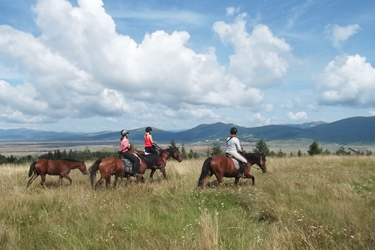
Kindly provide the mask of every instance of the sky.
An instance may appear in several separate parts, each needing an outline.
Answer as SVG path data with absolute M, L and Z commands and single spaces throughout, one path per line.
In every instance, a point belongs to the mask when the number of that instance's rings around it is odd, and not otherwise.
M 250 0 L 246 1 L 202 0 L 179 1 L 171 0 L 156 1 L 148 0 L 0 0 L 0 129 L 26 128 L 40 130 L 82 132 L 115 131 L 134 129 L 149 126 L 169 131 L 189 129 L 199 125 L 219 122 L 232 123 L 246 127 L 254 127 L 276 124 L 299 124 L 317 121 L 332 122 L 350 117 L 375 115 L 375 1 L 326 0 Z

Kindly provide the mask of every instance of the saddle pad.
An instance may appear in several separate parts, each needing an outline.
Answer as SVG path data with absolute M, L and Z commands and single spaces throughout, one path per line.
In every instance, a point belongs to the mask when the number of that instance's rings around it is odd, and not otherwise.
M 236 169 L 239 170 L 240 167 L 239 164 L 238 160 L 237 160 L 233 158 L 229 157 L 233 162 Z

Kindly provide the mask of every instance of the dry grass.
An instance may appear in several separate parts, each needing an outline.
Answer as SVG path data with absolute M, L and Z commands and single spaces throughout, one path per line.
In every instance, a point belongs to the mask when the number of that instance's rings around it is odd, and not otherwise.
M 59 177 L 47 176 L 45 190 L 40 187 L 40 177 L 26 190 L 28 166 L 0 165 L 0 249 L 182 249 L 375 249 L 375 197 L 375 157 L 359 156 L 320 156 L 316 157 L 267 158 L 268 172 L 264 174 L 253 168 L 252 172 L 256 179 L 256 187 L 250 186 L 251 180 L 241 180 L 239 186 L 233 186 L 234 179 L 225 178 L 223 187 L 210 186 L 203 191 L 196 189 L 197 182 L 204 159 L 194 160 L 186 160 L 180 163 L 169 161 L 167 166 L 168 180 L 163 180 L 160 172 L 155 173 L 155 181 L 138 184 L 133 181 L 123 183 L 120 187 L 93 191 L 90 186 L 88 178 L 75 169 L 71 174 L 74 183 L 70 187 L 66 180 L 61 188 L 55 185 Z M 215 177 L 211 177 L 210 183 L 215 185 Z M 86 162 L 88 167 L 93 162 Z

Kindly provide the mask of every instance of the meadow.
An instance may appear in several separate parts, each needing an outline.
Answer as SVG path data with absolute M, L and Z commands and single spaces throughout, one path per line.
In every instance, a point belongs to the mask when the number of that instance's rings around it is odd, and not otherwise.
M 40 177 L 26 190 L 29 165 L 0 165 L 0 249 L 47 249 L 195 249 L 375 249 L 375 156 L 331 156 L 267 158 L 268 172 L 264 174 L 253 166 L 251 172 L 255 177 L 255 186 L 251 186 L 251 179 L 241 179 L 239 186 L 233 186 L 234 178 L 225 178 L 223 186 L 217 187 L 214 175 L 210 180 L 210 185 L 203 190 L 196 188 L 202 165 L 204 159 L 185 160 L 180 163 L 174 160 L 169 160 L 166 168 L 169 179 L 164 181 L 160 172 L 156 172 L 154 182 L 137 183 L 124 181 L 121 185 L 115 188 L 106 189 L 103 184 L 99 190 L 92 190 L 87 176 L 82 175 L 78 170 L 73 170 L 71 174 L 74 183 L 69 187 L 67 181 L 60 187 L 56 185 L 58 176 L 47 176 L 45 190 L 40 187 Z M 94 162 L 85 162 L 88 167 Z M 145 173 L 147 179 L 150 170 Z

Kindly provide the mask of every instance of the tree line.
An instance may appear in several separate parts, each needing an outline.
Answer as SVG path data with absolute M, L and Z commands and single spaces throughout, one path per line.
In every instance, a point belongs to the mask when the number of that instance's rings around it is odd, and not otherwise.
M 307 150 L 307 154 L 311 156 L 316 155 L 372 155 L 372 151 L 368 150 L 365 152 L 361 152 L 351 149 L 352 150 L 347 150 L 342 146 L 334 152 L 331 152 L 327 149 L 323 150 L 319 145 L 317 141 L 315 141 L 309 145 L 309 149 Z M 253 153 L 264 153 L 268 156 L 273 157 L 285 157 L 288 155 L 280 149 L 277 152 L 271 151 L 265 141 L 262 139 L 256 143 L 254 150 L 253 148 Z M 207 157 L 215 155 L 225 155 L 225 149 L 224 151 L 219 143 L 215 143 L 212 147 L 207 149 L 206 155 Z M 300 150 L 298 150 L 297 153 L 290 152 L 289 156 L 302 156 L 307 155 Z M 245 152 L 247 151 L 242 150 Z
M 42 159 L 56 160 L 59 159 L 74 159 L 83 161 L 94 160 L 111 156 L 115 157 L 119 156 L 117 151 L 110 152 L 108 151 L 96 151 L 92 152 L 87 146 L 83 151 L 71 150 L 58 150 L 48 151 L 47 153 L 36 156 L 26 155 L 28 156 L 15 157 L 12 155 L 7 157 L 0 154 L 0 164 L 24 164 L 33 162 Z M 351 151 L 347 150 L 342 146 L 335 152 L 331 152 L 327 149 L 323 150 L 319 145 L 317 141 L 314 141 L 309 147 L 307 154 L 312 156 L 315 155 L 333 155 L 331 154 L 339 155 L 372 155 L 372 151 L 368 150 L 365 152 L 359 152 L 351 149 Z M 262 139 L 257 142 L 253 151 L 255 153 L 264 153 L 270 157 L 285 157 L 288 155 L 280 149 L 276 152 L 270 150 L 266 142 Z M 204 156 L 209 157 L 215 155 L 225 155 L 225 151 L 219 143 L 215 143 L 210 147 L 208 148 Z M 203 157 L 191 148 L 188 153 L 183 143 L 181 148 L 179 148 L 182 159 L 197 159 Z M 289 156 L 303 156 L 307 153 L 302 153 L 299 149 L 297 153 L 290 152 Z M 173 139 L 168 147 L 177 147 Z M 132 144 L 130 148 L 134 149 Z

